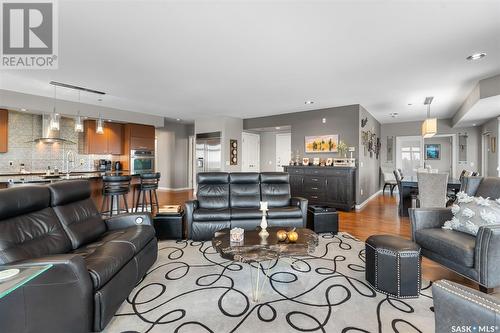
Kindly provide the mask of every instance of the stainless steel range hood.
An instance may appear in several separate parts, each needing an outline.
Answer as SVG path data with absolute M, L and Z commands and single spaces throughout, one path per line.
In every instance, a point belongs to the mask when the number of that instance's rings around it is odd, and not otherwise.
M 50 129 L 50 115 L 44 115 L 46 114 L 42 115 L 42 137 L 38 138 L 37 138 L 32 142 L 38 143 L 42 143 L 51 144 L 55 143 L 70 144 L 76 144 L 75 142 L 61 138 L 60 135 L 60 131 L 55 131 Z

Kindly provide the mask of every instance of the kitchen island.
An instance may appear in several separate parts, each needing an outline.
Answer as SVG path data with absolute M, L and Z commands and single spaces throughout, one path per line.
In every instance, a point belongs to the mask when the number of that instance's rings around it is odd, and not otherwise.
M 71 172 L 68 174 L 64 173 L 57 175 L 53 174 L 49 176 L 42 172 L 26 173 L 24 174 L 18 173 L 0 174 L 0 189 L 4 188 L 27 185 L 42 185 L 62 181 L 69 181 L 79 179 L 86 179 L 90 181 L 92 190 L 92 198 L 97 206 L 100 207 L 102 200 L 102 177 L 108 175 L 128 175 L 132 176 L 131 184 L 135 184 L 139 182 L 139 174 L 130 174 L 130 172 L 126 170 L 118 171 L 79 171 Z M 127 202 L 129 203 L 129 207 L 133 207 L 132 198 L 132 188 L 127 198 Z

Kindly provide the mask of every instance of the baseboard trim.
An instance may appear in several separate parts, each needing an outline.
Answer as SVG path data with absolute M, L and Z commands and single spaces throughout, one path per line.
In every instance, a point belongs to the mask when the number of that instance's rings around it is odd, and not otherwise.
M 368 198 L 365 201 L 358 205 L 355 205 L 355 209 L 357 210 L 361 210 L 367 203 L 382 193 L 382 190 L 380 189 Z
M 174 188 L 162 187 L 158 187 L 159 190 L 170 191 L 182 191 L 193 190 L 193 189 L 188 187 L 182 188 Z

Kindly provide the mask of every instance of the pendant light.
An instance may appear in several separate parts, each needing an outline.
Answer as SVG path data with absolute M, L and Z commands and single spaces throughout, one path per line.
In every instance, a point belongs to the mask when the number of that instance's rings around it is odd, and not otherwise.
M 81 106 L 80 99 L 80 91 L 78 91 L 78 107 L 77 116 L 75 120 L 75 131 L 76 133 L 80 133 L 84 131 L 83 125 L 82 118 L 80 114 L 80 104 Z
M 103 121 L 102 116 L 103 115 L 99 114 L 99 117 L 97 121 L 96 132 L 98 134 L 104 134 Z
M 431 118 L 430 113 L 430 105 L 433 101 L 433 97 L 432 96 L 430 97 L 426 97 L 423 105 L 427 105 L 427 117 L 423 123 L 422 124 L 422 135 L 424 138 L 428 138 L 432 137 L 437 134 L 437 118 Z
M 56 86 L 54 86 L 54 104 L 53 109 L 50 120 L 50 124 L 49 127 L 51 131 L 59 131 L 60 127 L 60 120 L 59 113 L 56 112 Z
M 99 117 L 97 121 L 96 132 L 98 134 L 104 134 L 104 126 L 102 115 L 103 114 L 99 113 Z M 102 98 L 99 98 L 98 101 L 100 106 L 101 106 Z

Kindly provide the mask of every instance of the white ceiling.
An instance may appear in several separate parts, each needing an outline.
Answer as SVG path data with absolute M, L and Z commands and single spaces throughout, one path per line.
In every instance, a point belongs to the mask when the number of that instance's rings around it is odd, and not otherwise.
M 435 96 L 431 112 L 442 118 L 451 117 L 478 80 L 500 73 L 500 1 L 374 1 L 208 1 L 59 1 L 59 70 L 0 71 L 0 88 L 38 95 L 53 96 L 53 91 L 48 82 L 53 80 L 106 91 L 102 105 L 117 108 L 189 120 L 208 115 L 225 115 L 245 118 L 360 103 L 381 122 L 419 120 L 425 118 L 424 96 Z M 479 51 L 489 55 L 478 62 L 465 61 L 466 56 Z M 76 92 L 58 90 L 58 98 L 76 100 Z M 84 102 L 98 104 L 95 96 L 81 96 Z M 392 112 L 400 113 L 394 120 L 388 115 Z M 304 100 L 315 100 L 313 105 L 305 105 Z

